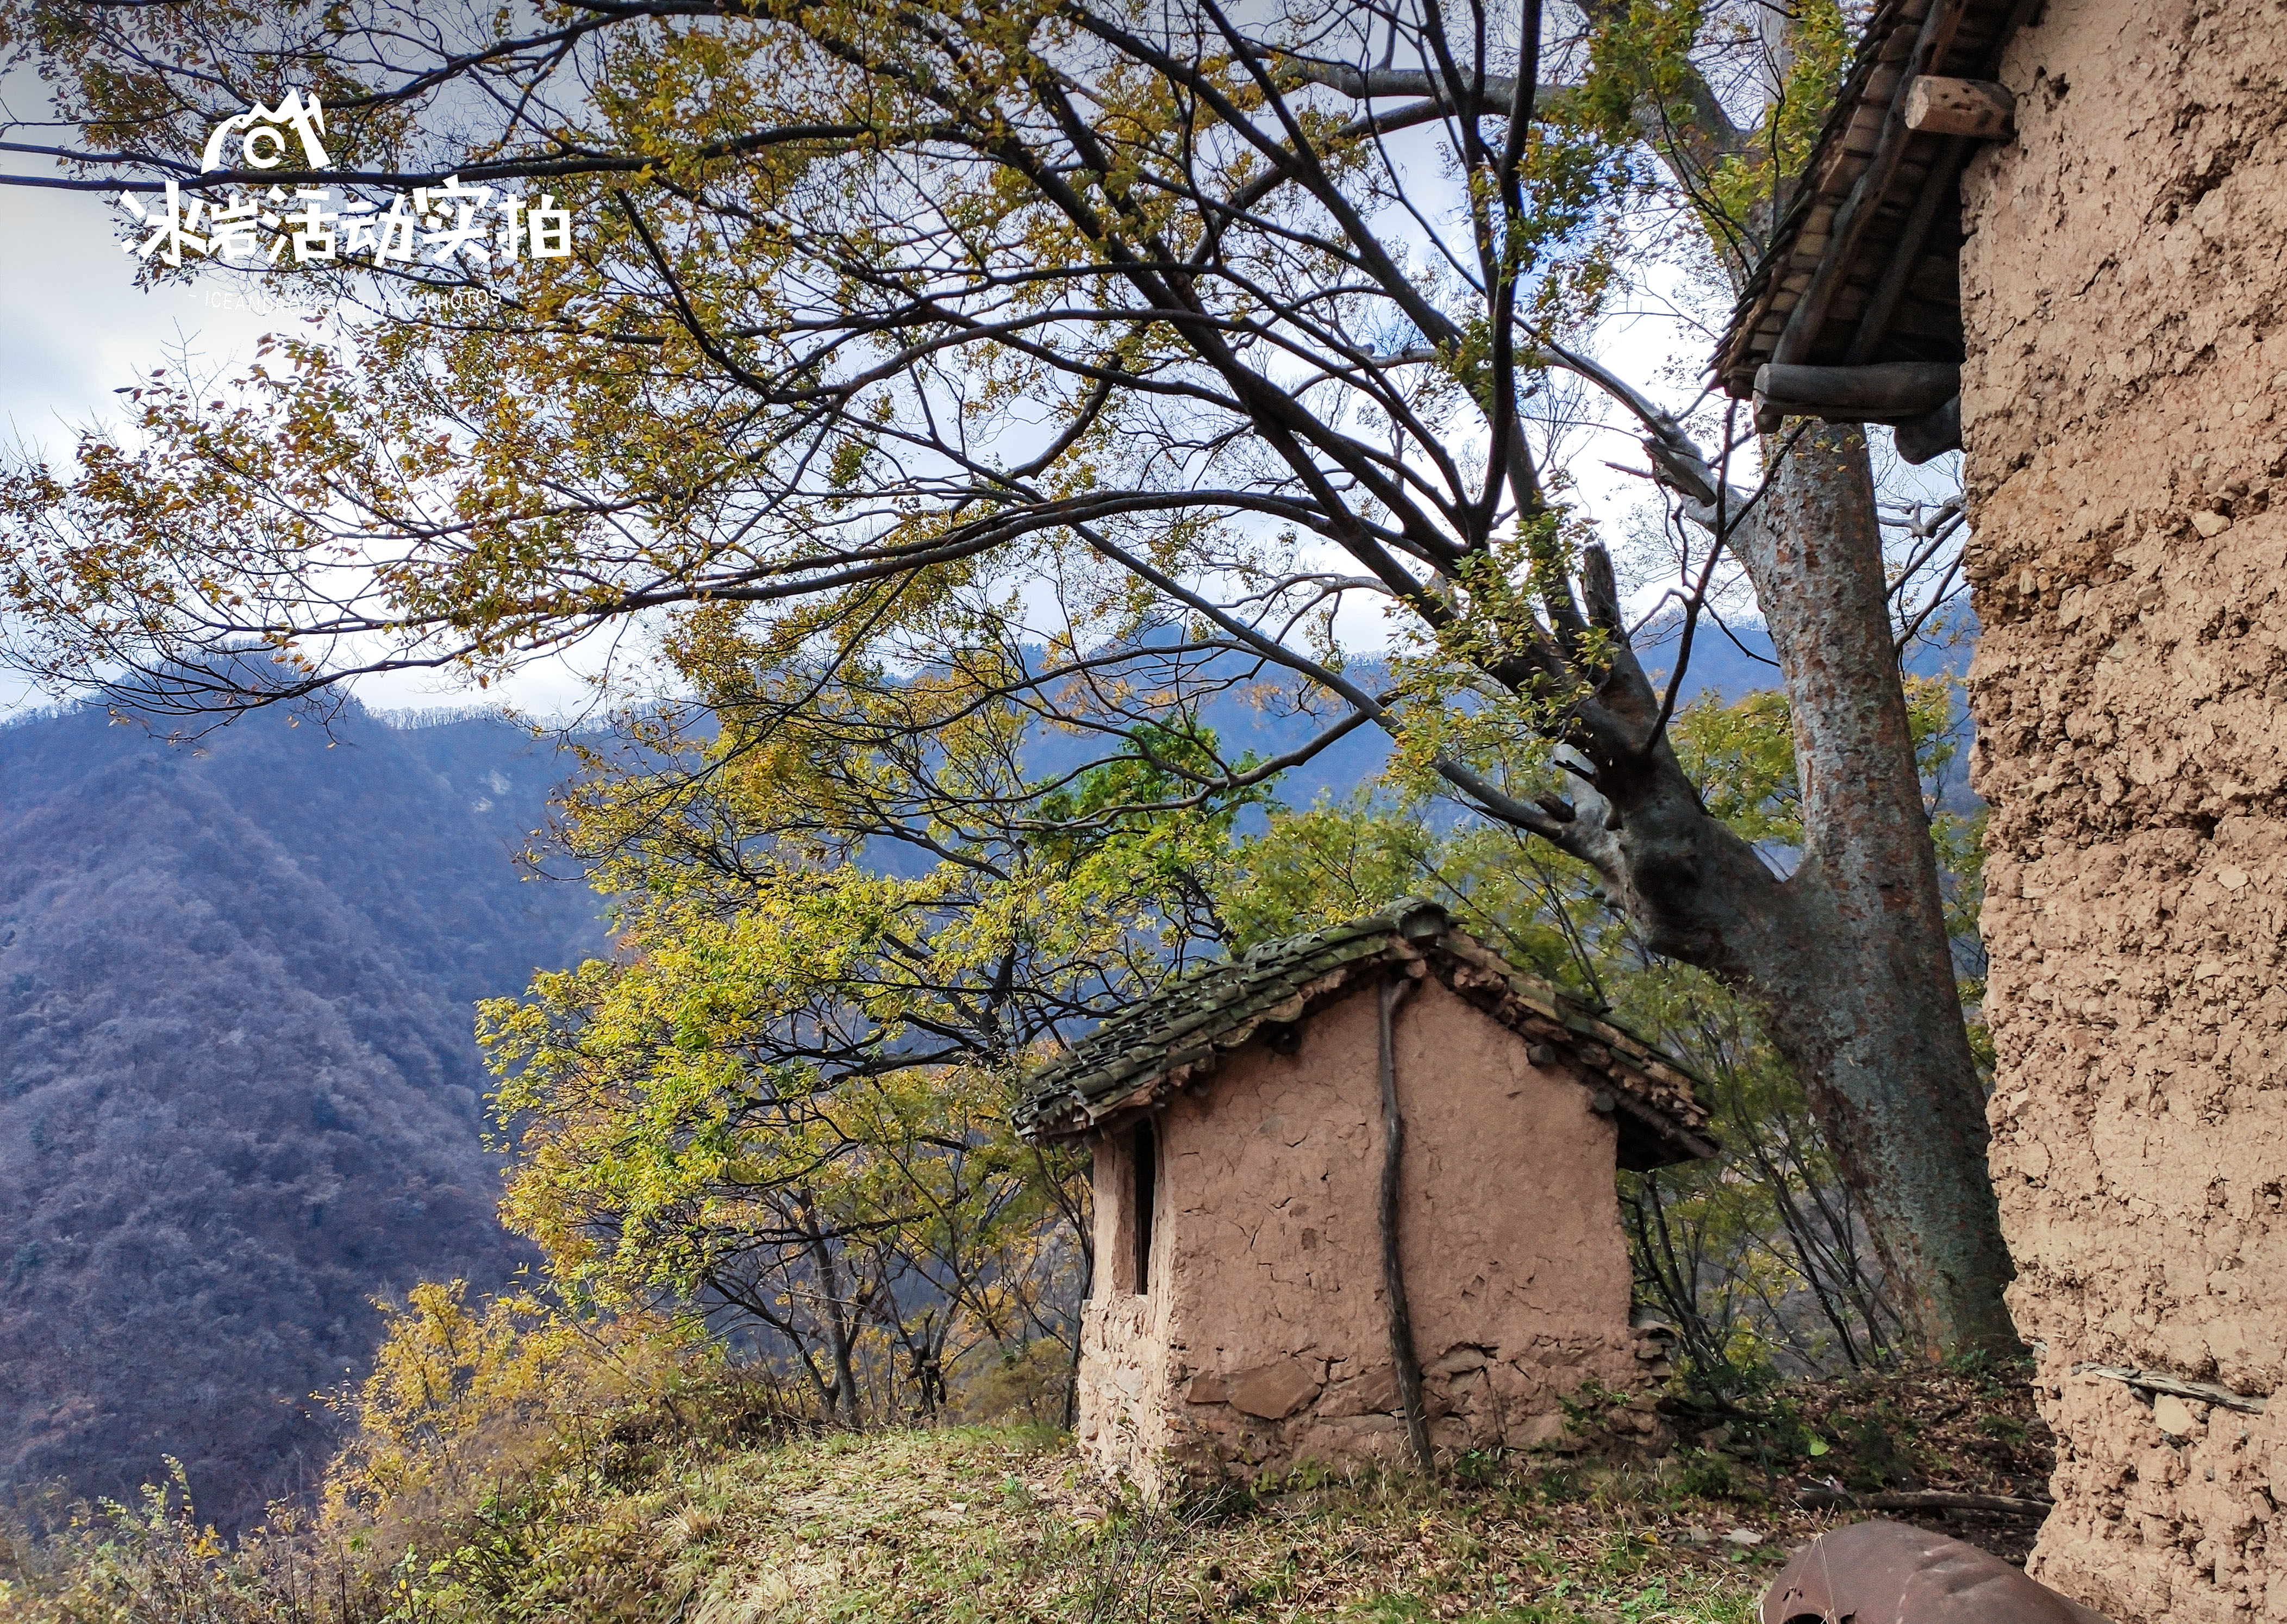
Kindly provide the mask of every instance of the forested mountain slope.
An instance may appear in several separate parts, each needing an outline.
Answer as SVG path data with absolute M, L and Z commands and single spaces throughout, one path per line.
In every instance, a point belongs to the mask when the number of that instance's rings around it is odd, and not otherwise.
M 470 1004 L 601 947 L 597 898 L 578 885 L 523 881 L 511 860 L 572 763 L 506 723 L 483 719 L 400 732 L 352 707 L 328 733 L 263 714 L 176 747 L 89 709 L 0 727 L 0 1482 L 20 1489 L 60 1478 L 75 1493 L 126 1494 L 179 1456 L 206 1514 L 232 1525 L 318 1471 L 327 1455 L 332 1419 L 310 1396 L 363 1369 L 376 1335 L 371 1295 L 438 1276 L 498 1284 L 521 1256 L 495 1221 L 498 1158 L 482 1146 L 484 1077 Z
M 476 718 L 400 730 L 352 706 L 329 731 L 259 714 L 176 747 L 91 709 L 0 725 L 0 1494 L 59 1480 L 74 1493 L 126 1496 L 179 1456 L 205 1514 L 233 1526 L 317 1476 L 330 1449 L 334 1418 L 310 1397 L 363 1371 L 378 1332 L 370 1297 L 428 1277 L 497 1287 L 525 1256 L 495 1222 L 499 1158 L 483 1149 L 485 1073 L 471 1035 L 474 1002 L 605 949 L 600 900 L 578 883 L 525 880 L 512 860 L 574 762 L 503 721 Z M 1370 729 L 1353 735 L 1277 786 L 1290 805 L 1346 794 L 1380 773 L 1389 746 Z M 1278 755 L 1308 737 L 1309 722 L 1233 693 L 1205 716 L 1229 751 Z M 1736 693 L 1758 685 L 1769 668 L 1713 636 L 1696 652 L 1689 686 Z M 1102 741 L 1046 736 L 1027 764 L 1041 773 L 1080 764 Z M 885 844 L 869 860 L 900 872 L 906 854 Z

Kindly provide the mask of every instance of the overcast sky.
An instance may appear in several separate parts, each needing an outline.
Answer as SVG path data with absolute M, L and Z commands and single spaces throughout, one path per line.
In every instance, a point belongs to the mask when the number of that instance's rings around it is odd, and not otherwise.
M 295 319 L 291 314 L 260 317 L 209 289 L 144 290 L 134 286 L 131 256 L 121 251 L 112 224 L 117 207 L 109 194 L 0 186 L 0 239 L 13 250 L 0 257 L 0 430 L 9 441 L 59 460 L 68 457 L 80 426 L 111 416 L 120 401 L 115 392 L 187 347 L 211 366 L 227 368 L 250 359 L 259 336 Z M 435 707 L 503 701 L 548 716 L 585 706 L 590 695 L 574 671 L 559 661 L 546 661 L 486 694 L 423 676 L 367 679 L 356 690 L 360 701 L 376 707 Z M 0 687 L 0 702 L 11 709 L 38 697 L 11 681 Z

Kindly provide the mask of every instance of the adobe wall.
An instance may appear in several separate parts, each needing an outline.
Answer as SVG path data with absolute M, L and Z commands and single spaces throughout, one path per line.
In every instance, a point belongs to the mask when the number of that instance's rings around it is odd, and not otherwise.
M 1965 435 L 1975 529 L 1970 568 L 1983 637 L 1972 674 L 1976 786 L 1993 804 L 1983 931 L 1993 963 L 1988 1008 L 1999 1052 L 1992 1159 L 2019 1278 L 2010 1302 L 2039 1354 L 2045 1409 L 2061 1440 L 2057 1496 L 2030 1571 L 2120 1620 L 2287 1620 L 2287 1397 L 2259 1415 L 2165 1399 L 2075 1368 L 2093 1363 L 2160 1370 L 2255 1396 L 2279 1390 L 2287 1357 L 2287 6 L 2279 0 L 2052 0 L 2013 44 L 2001 76 L 2017 92 L 2020 137 L 1974 162 L 1967 186 Z
M 1127 1142 L 1119 1136 L 1098 1153 L 1098 1255 L 1104 1287 L 1087 1308 L 1080 1393 L 1081 1437 L 1100 1463 L 1159 1494 L 1179 1479 L 1360 1459 L 1403 1462 L 1405 1446 L 1388 1332 L 1377 1213 L 1381 1161 L 1375 991 L 1368 988 L 1312 1017 L 1291 1057 L 1256 1044 L 1232 1057 L 1206 1088 L 1181 1096 L 1158 1117 L 1160 1155 L 1151 1295 L 1136 1297 L 1117 1261 L 1128 1256 Z M 1405 1272 L 1435 1443 L 1442 1448 L 1568 1443 L 1560 1400 L 1593 1375 L 1613 1391 L 1638 1390 L 1647 1406 L 1606 1423 L 1650 1432 L 1650 1389 L 1629 1330 L 1630 1272 L 1614 1189 L 1614 1126 L 1590 1108 L 1591 1092 L 1560 1072 L 1535 1067 L 1516 1036 L 1429 978 L 1399 1006 L 1393 1048 L 1407 1131 L 1401 1200 Z

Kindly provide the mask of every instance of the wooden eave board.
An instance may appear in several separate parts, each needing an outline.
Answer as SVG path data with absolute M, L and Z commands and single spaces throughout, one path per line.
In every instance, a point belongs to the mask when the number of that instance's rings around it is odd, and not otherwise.
M 1869 24 L 1824 131 L 1777 222 L 1769 246 L 1748 280 L 1717 352 L 1713 368 L 1726 392 L 1742 399 L 1752 393 L 1756 368 L 1769 361 L 1792 313 L 1834 247 L 1832 230 L 1844 202 L 1874 160 L 1893 102 L 1904 92 L 1903 68 L 1935 0 L 1882 0 Z M 1942 361 L 1963 360 L 1958 267 L 1960 242 L 1958 153 L 1954 139 L 1909 131 L 1883 202 L 1860 234 L 1818 329 L 1797 361 L 1815 365 L 1841 365 L 1876 289 L 1897 255 L 1917 203 L 1930 187 L 1942 187 L 1933 222 L 1881 342 L 1861 361 Z M 1962 18 L 1947 49 L 1929 67 L 1935 75 L 1988 78 L 2022 0 L 1961 0 Z

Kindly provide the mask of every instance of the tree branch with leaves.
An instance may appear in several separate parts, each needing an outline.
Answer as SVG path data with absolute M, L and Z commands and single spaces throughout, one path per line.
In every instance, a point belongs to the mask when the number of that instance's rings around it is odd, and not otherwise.
M 990 649 L 1012 700 L 1130 758 L 1158 717 L 1197 713 L 1201 693 L 1254 684 L 1322 723 L 1281 768 L 1371 726 L 1468 805 L 1593 867 L 1652 949 L 1704 967 L 1757 1001 L 1814 1102 L 1929 1349 L 2008 1343 L 1976 1077 L 1963 1033 L 1899 680 L 1881 528 L 1862 435 L 1821 427 L 1759 446 L 1701 410 L 1666 411 L 1587 354 L 1649 209 L 1690 224 L 1721 265 L 1747 257 L 1798 108 L 1783 99 L 1735 121 L 1706 65 L 1727 50 L 1729 13 L 1689 7 L 1223 9 L 1210 3 L 637 6 L 575 0 L 524 34 L 519 14 L 389 6 L 20 11 L 15 20 L 110 174 L 158 176 L 193 131 L 279 74 L 319 82 L 362 171 L 545 177 L 582 210 L 581 253 L 525 267 L 478 319 L 401 321 L 408 297 L 493 282 L 469 263 L 394 268 L 382 313 L 344 342 L 278 345 L 233 390 L 178 374 L 143 382 L 131 432 L 90 437 L 73 471 L 19 464 L 0 493 L 0 553 L 21 663 L 54 685 L 94 681 L 159 711 L 316 699 L 359 672 L 434 668 L 480 680 L 635 617 L 731 611 L 770 661 L 917 673 Z M 1685 672 L 1649 673 L 1553 444 L 1551 369 L 1564 369 L 1633 420 L 1674 511 L 1745 572 L 1777 644 L 1804 774 L 1804 841 L 1788 861 L 1711 815 L 1667 738 Z M 1237 794 L 1276 768 L 1173 759 L 1169 810 Z M 1381 620 L 1400 637 L 1389 681 L 1364 679 L 1343 629 Z M 743 732 L 758 743 L 801 707 L 758 697 Z M 1716 584 L 1708 553 L 1682 598 L 1693 622 Z

